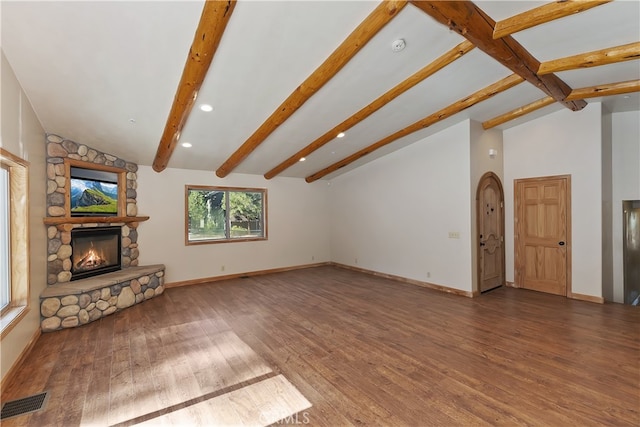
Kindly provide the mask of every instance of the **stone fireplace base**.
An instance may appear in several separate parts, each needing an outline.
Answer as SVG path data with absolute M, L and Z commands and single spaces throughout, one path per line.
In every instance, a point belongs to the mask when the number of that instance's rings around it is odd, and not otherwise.
M 47 332 L 84 325 L 118 311 L 162 294 L 164 290 L 164 264 L 127 268 L 122 270 L 72 282 L 64 282 L 49 286 L 44 290 L 40 296 L 41 328 L 43 332 Z

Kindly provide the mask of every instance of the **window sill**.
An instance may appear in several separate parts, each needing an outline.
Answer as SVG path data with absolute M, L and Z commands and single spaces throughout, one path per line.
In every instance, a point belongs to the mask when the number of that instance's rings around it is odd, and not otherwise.
M 257 237 L 253 238 L 244 238 L 222 239 L 211 239 L 191 240 L 187 240 L 185 243 L 186 246 L 195 245 L 224 243 L 241 242 L 264 241 L 269 239 L 266 237 Z
M 2 316 L 0 320 L 0 328 L 1 330 L 0 339 L 4 339 L 4 338 L 20 321 L 29 312 L 29 307 L 25 305 L 25 306 L 14 307 L 10 309 L 4 314 Z

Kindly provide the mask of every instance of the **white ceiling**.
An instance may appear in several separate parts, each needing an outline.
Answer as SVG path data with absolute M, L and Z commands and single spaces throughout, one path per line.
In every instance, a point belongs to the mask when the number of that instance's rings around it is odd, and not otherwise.
M 144 165 L 152 164 L 202 10 L 203 1 L 42 1 L 1 1 L 2 49 L 31 102 L 45 130 Z M 180 138 L 192 143 L 192 148 L 177 147 L 169 162 L 169 167 L 215 171 L 332 52 L 379 3 L 368 1 L 240 1 L 236 6 L 195 104 L 209 103 L 215 108 L 208 114 L 194 107 Z M 262 175 L 464 39 L 409 4 L 334 77 L 258 147 L 235 171 Z M 347 137 L 333 141 L 284 172 L 283 176 L 305 177 L 511 74 L 507 69 L 476 48 L 347 131 Z M 640 41 L 640 1 L 617 1 L 517 33 L 513 36 L 540 61 Z M 484 121 L 546 96 L 539 90 L 526 82 L 437 124 L 403 138 L 328 176 L 328 179 L 467 118 Z M 640 60 L 557 73 L 572 89 L 640 78 Z M 524 1 L 477 1 L 478 6 L 497 21 L 545 3 Z M 586 102 L 603 102 L 612 111 L 640 110 L 640 98 L 636 92 L 626 97 L 620 95 Z M 563 108 L 556 104 L 504 125 L 503 129 Z M 402 37 L 408 46 L 401 52 L 392 52 L 391 43 Z

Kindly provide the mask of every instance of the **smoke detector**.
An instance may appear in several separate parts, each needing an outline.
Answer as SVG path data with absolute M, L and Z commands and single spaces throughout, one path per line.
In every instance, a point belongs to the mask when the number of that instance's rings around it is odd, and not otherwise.
M 397 52 L 399 52 L 403 50 L 406 46 L 405 40 L 403 39 L 399 39 L 392 42 L 392 51 Z

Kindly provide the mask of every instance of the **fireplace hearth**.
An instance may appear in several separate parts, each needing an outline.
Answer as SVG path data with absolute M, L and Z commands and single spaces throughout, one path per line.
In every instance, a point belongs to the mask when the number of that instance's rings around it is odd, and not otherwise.
M 71 231 L 71 245 L 72 249 L 71 262 L 71 279 L 72 281 L 102 274 L 119 270 L 121 269 L 121 227 L 99 227 L 101 228 L 83 229 L 76 229 Z

